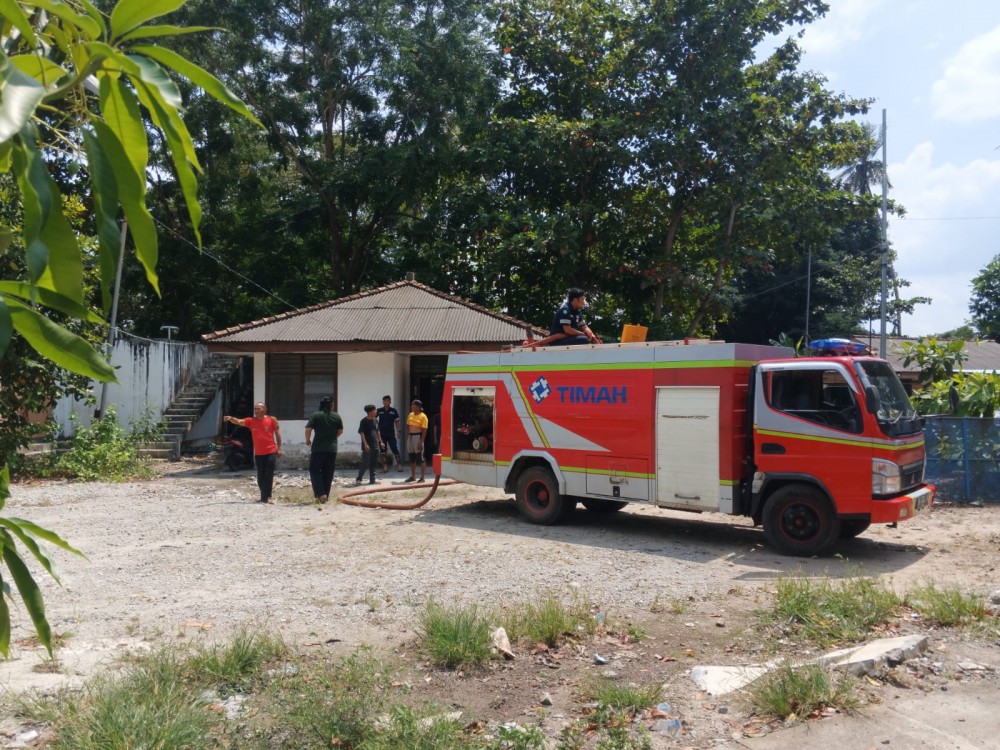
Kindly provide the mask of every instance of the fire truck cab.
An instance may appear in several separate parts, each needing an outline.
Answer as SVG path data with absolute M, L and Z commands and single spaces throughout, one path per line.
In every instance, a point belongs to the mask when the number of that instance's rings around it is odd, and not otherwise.
M 770 544 L 783 553 L 808 556 L 828 553 L 840 539 L 859 535 L 872 523 L 893 523 L 911 518 L 931 506 L 935 489 L 923 483 L 924 447 L 922 425 L 895 373 L 883 359 L 848 356 L 793 358 L 786 348 L 699 341 L 683 341 L 514 349 L 493 353 L 460 354 L 449 357 L 442 408 L 441 452 L 435 456 L 435 471 L 443 476 L 512 493 L 520 513 L 531 523 L 552 524 L 568 519 L 579 503 L 591 512 L 608 513 L 638 503 L 679 510 L 749 516 L 762 527 Z

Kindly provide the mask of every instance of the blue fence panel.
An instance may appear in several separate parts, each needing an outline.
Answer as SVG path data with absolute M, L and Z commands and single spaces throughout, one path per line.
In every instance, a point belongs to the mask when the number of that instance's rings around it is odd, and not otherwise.
M 967 503 L 1000 503 L 1000 421 L 993 419 L 946 417 L 927 417 L 925 424 L 925 434 L 927 455 L 926 480 L 937 486 L 938 498 L 945 501 Z

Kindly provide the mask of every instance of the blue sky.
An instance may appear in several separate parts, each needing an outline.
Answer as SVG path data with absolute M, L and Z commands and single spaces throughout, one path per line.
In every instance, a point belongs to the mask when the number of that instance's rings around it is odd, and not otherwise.
M 888 237 L 898 255 L 896 273 L 913 283 L 903 294 L 933 297 L 932 304 L 919 306 L 912 316 L 903 316 L 902 333 L 908 336 L 937 333 L 957 327 L 969 319 L 970 282 L 1000 251 L 1000 0 L 826 0 L 831 7 L 825 18 L 807 27 L 801 43 L 805 53 L 802 66 L 826 76 L 831 90 L 876 100 L 866 120 L 881 125 L 882 109 L 887 109 L 887 156 L 892 198 L 907 208 L 905 219 L 890 219 Z

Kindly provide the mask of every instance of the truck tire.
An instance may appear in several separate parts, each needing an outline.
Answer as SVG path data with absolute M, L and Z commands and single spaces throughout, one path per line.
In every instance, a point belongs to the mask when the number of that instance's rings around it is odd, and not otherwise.
M 841 520 L 839 535 L 841 539 L 851 539 L 861 534 L 869 528 L 871 524 L 870 520 Z
M 839 537 L 840 524 L 829 498 L 818 488 L 805 484 L 790 484 L 777 489 L 766 501 L 762 517 L 765 536 L 772 547 L 783 554 L 807 557 L 822 555 L 830 550 Z
M 580 500 L 581 503 L 588 511 L 598 513 L 611 513 L 619 511 L 627 506 L 628 502 L 589 498 Z
M 528 522 L 539 525 L 553 525 L 567 519 L 571 514 L 575 506 L 574 501 L 561 495 L 555 478 L 549 470 L 542 467 L 534 466 L 527 469 L 519 476 L 516 487 L 515 501 L 518 511 Z

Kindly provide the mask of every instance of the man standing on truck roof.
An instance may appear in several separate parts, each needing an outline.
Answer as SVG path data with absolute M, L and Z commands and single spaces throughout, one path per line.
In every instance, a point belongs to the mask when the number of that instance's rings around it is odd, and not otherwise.
M 572 345 L 592 343 L 603 343 L 599 337 L 593 333 L 583 319 L 582 311 L 586 305 L 586 300 L 584 290 L 577 288 L 570 288 L 568 292 L 566 302 L 556 310 L 550 329 L 550 336 L 545 340 L 545 344 L 566 345 Z

